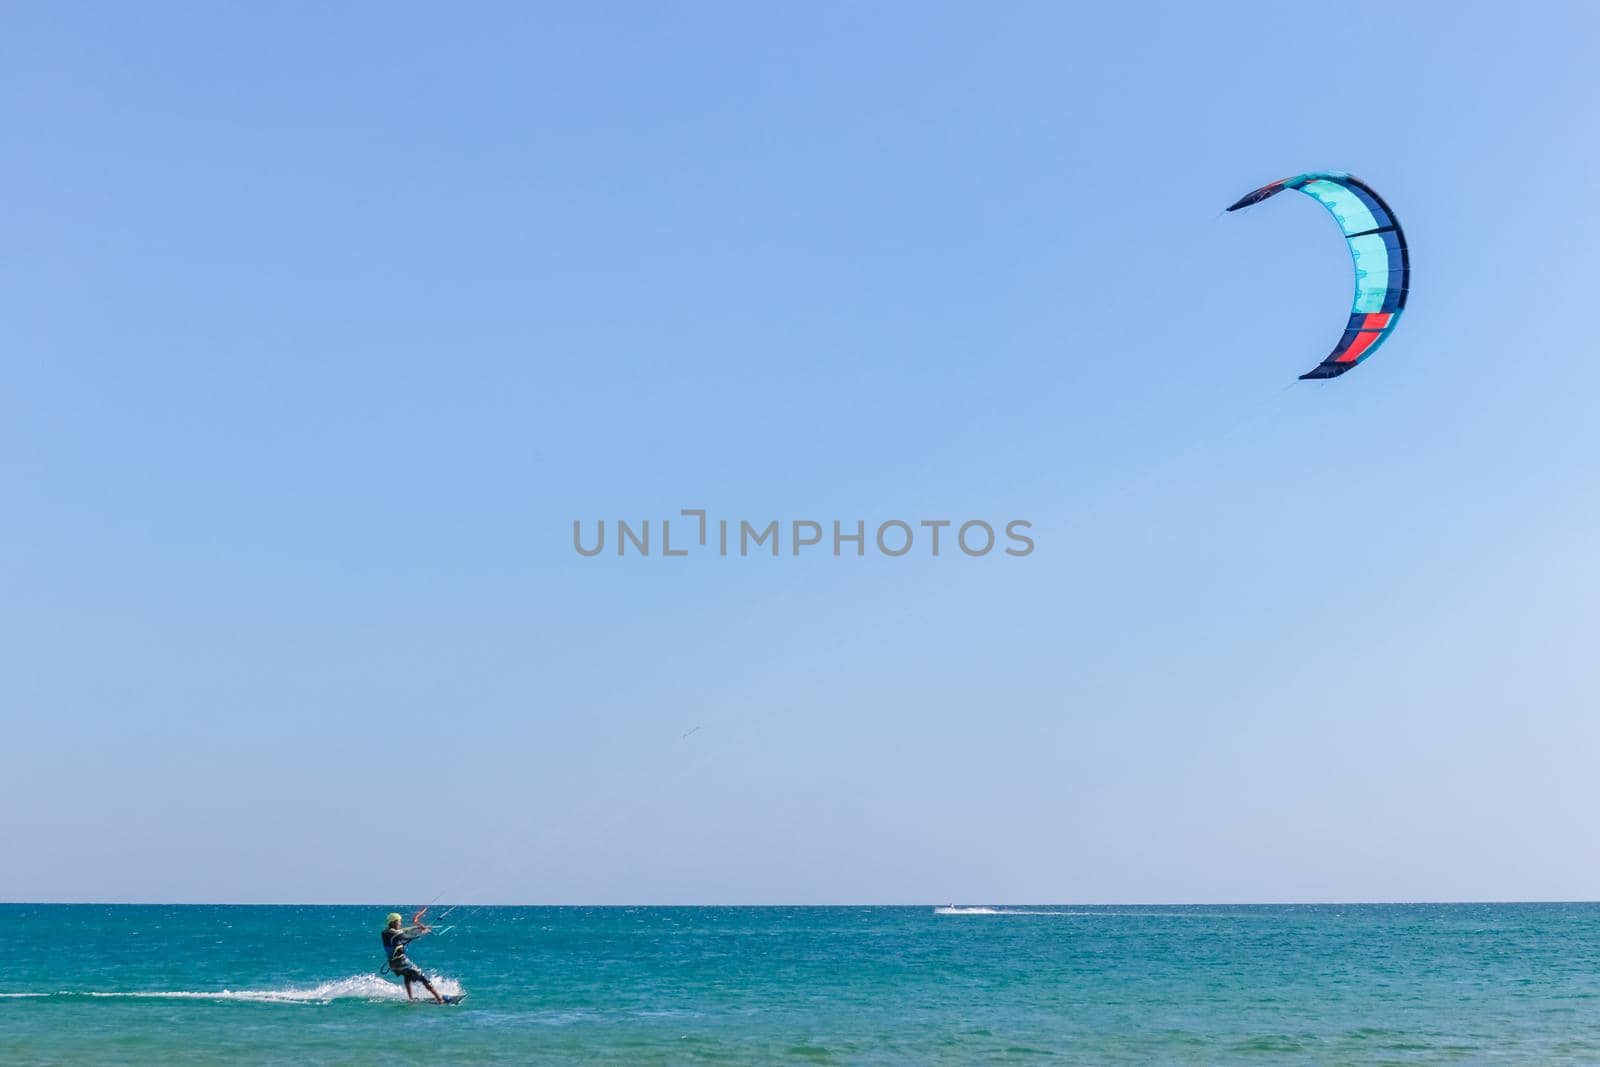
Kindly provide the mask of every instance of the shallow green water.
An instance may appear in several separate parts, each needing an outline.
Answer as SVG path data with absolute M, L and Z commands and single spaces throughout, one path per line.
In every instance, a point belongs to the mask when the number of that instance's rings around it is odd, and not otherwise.
M 415 945 L 413 959 L 470 997 L 458 1008 L 412 1005 L 374 970 L 383 963 L 377 932 L 389 907 L 219 907 L 0 905 L 0 1062 L 679 1062 L 954 1063 L 1010 1060 L 1097 1063 L 1600 1062 L 1600 904 L 1188 907 L 1033 907 L 997 914 L 935 915 L 933 908 L 462 908 L 442 920 L 455 928 Z

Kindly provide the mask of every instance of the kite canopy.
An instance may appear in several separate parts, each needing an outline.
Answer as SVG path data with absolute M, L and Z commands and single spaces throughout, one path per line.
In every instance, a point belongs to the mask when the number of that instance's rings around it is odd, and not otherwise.
M 1261 202 L 1285 190 L 1297 190 L 1320 202 L 1340 225 L 1354 261 L 1356 289 L 1347 329 L 1332 353 L 1300 379 L 1336 378 L 1372 355 L 1394 330 L 1406 302 L 1409 285 L 1409 258 L 1404 234 L 1391 209 L 1375 191 L 1354 176 L 1341 172 L 1312 172 L 1274 182 L 1243 197 L 1226 209 L 1232 212 Z

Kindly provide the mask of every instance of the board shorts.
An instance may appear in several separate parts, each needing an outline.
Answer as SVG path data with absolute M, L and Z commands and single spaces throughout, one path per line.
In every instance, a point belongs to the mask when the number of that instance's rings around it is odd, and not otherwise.
M 416 981 L 424 980 L 424 972 L 408 959 L 402 959 L 390 962 L 390 969 L 398 978 Z

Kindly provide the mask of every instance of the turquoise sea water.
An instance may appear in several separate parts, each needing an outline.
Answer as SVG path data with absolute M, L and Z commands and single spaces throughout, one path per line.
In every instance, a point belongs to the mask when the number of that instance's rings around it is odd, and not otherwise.
M 1132 1063 L 1600 1062 L 1600 904 L 997 908 L 988 913 L 936 914 L 934 908 L 460 908 L 441 920 L 454 929 L 416 943 L 412 958 L 469 998 L 458 1008 L 406 1004 L 397 986 L 378 976 L 383 904 L 370 907 L 0 905 L 0 1060 L 7 1063 L 666 1062 L 960 1063 L 986 1061 Z

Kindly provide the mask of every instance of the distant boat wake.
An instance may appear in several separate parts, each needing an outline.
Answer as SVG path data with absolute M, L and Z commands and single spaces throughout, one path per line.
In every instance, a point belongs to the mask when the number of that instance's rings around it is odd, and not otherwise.
M 371 974 L 363 974 L 307 987 L 287 987 L 278 989 L 202 991 L 58 991 L 50 993 L 9 993 L 0 995 L 9 998 L 86 998 L 143 999 L 298 1004 L 329 1004 L 337 1001 L 404 1002 L 406 998 L 402 985 Z M 434 984 L 443 996 L 462 995 L 460 982 L 433 977 Z
M 1233 910 L 1220 907 L 1214 910 L 1209 908 L 1157 909 L 1151 907 L 1129 908 L 1113 908 L 1108 906 L 1067 909 L 945 905 L 932 908 L 934 914 L 952 916 L 1066 916 L 1092 918 L 1184 919 L 1210 921 L 1220 919 L 1239 920 L 1268 917 L 1268 913 Z
M 1050 916 L 1071 915 L 1084 913 L 1059 910 L 993 907 L 985 906 L 963 906 L 947 905 L 933 908 L 933 913 L 937 915 L 977 915 Z

